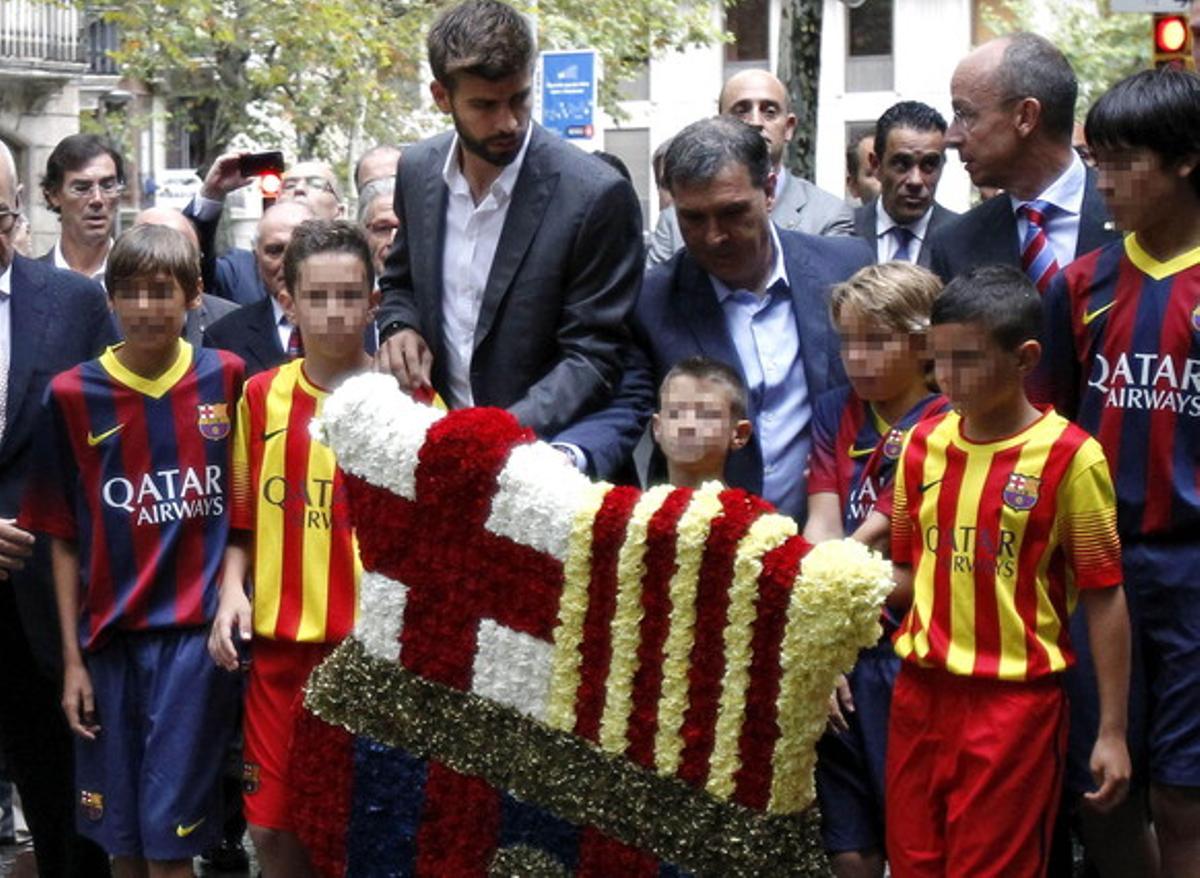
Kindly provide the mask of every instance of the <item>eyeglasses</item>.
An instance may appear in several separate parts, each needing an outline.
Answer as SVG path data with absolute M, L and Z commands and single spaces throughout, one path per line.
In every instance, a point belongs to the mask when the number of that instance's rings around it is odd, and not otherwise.
M 15 226 L 18 219 L 21 215 L 19 211 L 15 211 L 10 209 L 0 210 L 0 234 L 7 234 L 11 232 Z
M 988 106 L 979 109 L 959 107 L 953 109 L 951 124 L 968 131 L 972 129 L 984 113 L 994 110 L 1002 110 L 1023 98 L 1011 97 L 996 102 Z
M 75 180 L 65 186 L 65 192 L 69 197 L 77 199 L 85 199 L 90 197 L 94 191 L 104 198 L 115 198 L 125 191 L 125 184 L 115 178 L 108 178 L 97 181 Z
M 336 191 L 333 184 L 324 177 L 315 175 L 311 176 L 299 176 L 287 177 L 282 180 L 282 191 L 294 191 L 302 183 L 308 188 L 319 189 L 336 195 Z

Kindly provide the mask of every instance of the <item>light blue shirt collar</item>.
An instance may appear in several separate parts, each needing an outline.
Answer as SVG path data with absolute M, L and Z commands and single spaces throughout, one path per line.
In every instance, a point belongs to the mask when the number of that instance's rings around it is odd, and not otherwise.
M 763 287 L 764 293 L 781 281 L 787 286 L 789 285 L 782 249 L 777 230 L 773 222 L 769 224 L 773 257 L 771 270 Z M 722 303 L 737 292 L 749 292 L 756 295 L 754 291 L 738 289 L 733 289 L 710 273 L 709 277 L 718 298 L 718 301 Z

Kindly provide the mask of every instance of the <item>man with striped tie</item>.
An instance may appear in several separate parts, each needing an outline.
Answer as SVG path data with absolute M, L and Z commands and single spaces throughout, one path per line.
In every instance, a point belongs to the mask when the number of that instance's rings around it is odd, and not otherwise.
M 1002 263 L 1021 267 L 1042 293 L 1061 267 L 1117 237 L 1097 186 L 1095 172 L 1085 167 L 1072 148 L 1071 141 L 1078 82 L 1068 61 L 1052 43 L 1031 33 L 1015 33 L 985 43 L 960 62 L 951 80 L 953 118 L 946 135 L 946 145 L 957 149 L 975 186 L 1003 188 L 1007 196 L 989 199 L 930 236 L 931 268 L 946 281 L 978 265 Z

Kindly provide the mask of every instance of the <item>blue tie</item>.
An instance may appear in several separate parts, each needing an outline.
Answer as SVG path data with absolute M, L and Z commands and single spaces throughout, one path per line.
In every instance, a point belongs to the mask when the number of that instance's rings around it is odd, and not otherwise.
M 891 231 L 897 243 L 896 248 L 892 256 L 892 261 L 897 261 L 912 262 L 910 246 L 915 236 L 911 230 L 905 227 L 897 225 L 892 227 Z

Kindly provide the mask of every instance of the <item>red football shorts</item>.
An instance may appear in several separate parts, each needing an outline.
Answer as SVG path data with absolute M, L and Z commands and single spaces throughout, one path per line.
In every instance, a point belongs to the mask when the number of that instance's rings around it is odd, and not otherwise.
M 312 671 L 332 650 L 337 644 L 276 641 L 254 637 L 245 698 L 243 787 L 245 817 L 250 824 L 278 830 L 293 830 L 289 803 L 288 756 L 292 735 L 294 710 L 302 688 Z
M 896 878 L 967 876 L 974 878 L 1038 878 L 1045 874 L 1061 788 L 1066 749 L 1067 705 L 1058 676 L 1032 682 L 1009 682 L 957 676 L 942 670 L 922 669 L 904 661 L 895 685 L 891 709 L 886 770 L 886 847 L 892 875 Z

